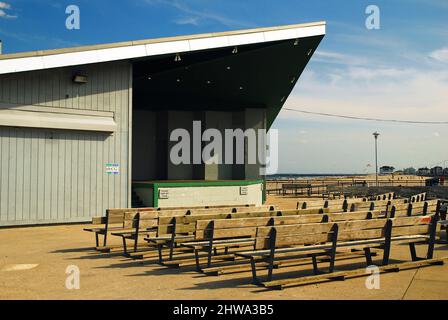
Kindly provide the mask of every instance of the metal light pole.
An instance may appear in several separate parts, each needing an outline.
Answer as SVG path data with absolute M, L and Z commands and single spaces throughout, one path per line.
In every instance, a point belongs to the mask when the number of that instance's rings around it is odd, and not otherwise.
M 376 184 L 377 188 L 379 186 L 378 179 L 378 157 L 377 146 L 378 136 L 381 135 L 377 132 L 374 132 L 373 135 L 375 139 L 375 155 L 376 171 Z

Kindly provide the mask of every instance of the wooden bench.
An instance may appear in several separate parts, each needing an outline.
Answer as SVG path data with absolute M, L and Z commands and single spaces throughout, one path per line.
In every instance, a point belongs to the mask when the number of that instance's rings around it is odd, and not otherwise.
M 219 259 L 216 252 L 217 249 L 224 249 L 224 253 L 227 257 L 229 248 L 253 245 L 255 236 L 256 228 L 261 226 L 319 222 L 334 221 L 345 221 L 363 219 L 374 219 L 386 217 L 384 213 L 380 212 L 367 212 L 311 214 L 290 216 L 282 216 L 259 218 L 249 218 L 225 220 L 206 220 L 198 221 L 196 225 L 195 241 L 184 243 L 180 246 L 189 247 L 194 251 L 197 270 L 201 272 L 202 268 L 198 258 L 200 253 L 205 253 L 207 258 L 206 269 L 210 267 L 211 261 L 213 257 L 213 253 L 215 253 L 214 257 Z M 176 265 L 175 261 L 168 264 Z
M 382 266 L 388 265 L 391 247 L 391 243 L 407 243 L 410 249 L 411 257 L 413 262 L 425 259 L 432 261 L 437 225 L 439 216 L 436 214 L 432 216 L 395 218 L 391 219 L 362 220 L 332 223 L 317 223 L 296 225 L 261 227 L 256 228 L 255 250 L 235 253 L 235 255 L 250 260 L 253 282 L 269 288 L 281 289 L 286 285 L 297 285 L 323 279 L 345 279 L 344 273 L 334 273 L 337 248 L 354 249 L 360 249 L 364 250 L 366 261 L 368 266 L 372 265 L 371 249 L 375 248 L 383 250 Z M 314 276 L 303 278 L 279 280 L 275 281 L 271 280 L 273 276 L 274 263 L 278 255 L 291 257 L 304 254 L 311 255 L 313 267 Z M 320 275 L 321 271 L 318 266 L 316 256 L 328 256 L 330 260 L 328 274 Z M 257 275 L 256 263 L 261 261 L 267 263 L 268 272 L 266 281 L 261 281 Z M 428 244 L 428 250 L 425 258 L 420 258 L 416 256 L 415 244 Z
M 390 217 L 400 216 L 395 213 L 400 210 L 401 216 L 405 216 L 405 215 L 409 216 L 421 214 L 422 215 L 426 215 L 432 213 L 440 213 L 440 209 L 441 203 L 439 200 L 429 200 L 429 201 L 409 203 L 405 204 L 398 204 L 390 205 L 387 212 Z
M 207 274 L 212 274 L 217 275 L 229 270 L 242 269 L 241 266 L 236 266 L 232 265 L 224 267 L 210 267 L 210 262 L 215 243 L 223 246 L 233 241 L 239 242 L 241 237 L 252 237 L 255 227 L 266 226 L 270 224 L 277 225 L 305 223 L 326 222 L 346 221 L 372 219 L 379 219 L 388 217 L 384 210 L 378 210 L 376 211 L 364 211 L 341 213 L 331 213 L 327 212 L 323 214 L 296 216 L 280 216 L 268 218 L 247 219 L 219 220 L 208 220 L 198 221 L 196 226 L 195 237 L 198 242 L 184 243 L 183 246 L 188 246 L 199 251 L 204 251 L 207 255 L 207 265 L 204 269 L 197 265 L 197 269 Z M 409 208 L 394 209 L 394 216 L 409 216 Z M 415 210 L 410 212 L 412 214 L 421 214 L 421 211 Z M 219 240 L 224 237 L 225 241 L 222 245 Z M 226 249 L 225 254 L 228 254 Z M 213 230 L 220 230 L 216 232 Z
M 112 232 L 111 235 L 121 237 L 122 239 L 122 248 L 125 255 L 129 254 L 127 247 L 127 241 L 130 240 L 133 242 L 133 251 L 136 252 L 138 251 L 138 242 L 140 237 L 145 237 L 152 236 L 156 235 L 157 231 L 158 219 L 158 212 L 154 211 L 146 212 L 129 212 L 125 214 L 125 219 L 124 228 L 121 230 Z
M 225 247 L 229 244 L 238 243 L 242 240 L 251 245 L 255 244 L 255 238 L 257 227 L 305 224 L 314 223 L 324 223 L 342 221 L 349 221 L 371 219 L 379 219 L 387 217 L 384 213 L 377 211 L 366 211 L 364 212 L 342 213 L 330 213 L 309 215 L 287 216 L 282 216 L 267 218 L 234 219 L 230 220 L 205 220 L 197 222 L 196 233 L 196 242 L 181 244 L 184 246 L 189 246 L 195 250 L 196 264 L 197 270 L 207 274 L 212 274 L 217 275 L 222 273 L 226 270 L 238 270 L 245 266 L 237 265 L 233 265 L 222 267 L 211 267 L 213 249 L 217 247 Z M 206 252 L 207 256 L 206 266 L 203 269 L 197 258 L 200 251 Z M 225 254 L 229 253 L 226 249 Z
M 409 198 L 409 202 L 412 202 L 410 203 L 425 201 L 427 197 L 427 196 L 426 192 L 422 193 L 419 194 L 415 195 L 414 195 Z
M 172 261 L 174 250 L 177 244 L 190 240 L 194 240 L 196 229 L 196 222 L 200 220 L 211 219 L 239 219 L 244 218 L 267 217 L 286 215 L 292 215 L 303 214 L 308 215 L 322 213 L 326 211 L 322 209 L 311 209 L 309 210 L 302 210 L 268 211 L 225 214 L 215 214 L 193 215 L 185 216 L 163 217 L 159 217 L 157 228 L 157 236 L 144 238 L 147 242 L 157 247 L 159 254 L 159 262 L 163 265 L 163 248 L 168 248 L 169 252 L 169 261 Z M 141 255 L 132 255 L 132 257 L 141 258 Z
M 91 232 L 95 233 L 95 238 L 96 248 L 100 247 L 99 242 L 99 235 L 103 235 L 103 247 L 107 247 L 107 237 L 109 232 L 114 231 L 123 230 L 125 226 L 125 213 L 130 212 L 134 212 L 134 213 L 146 211 L 154 211 L 154 208 L 136 208 L 134 209 L 130 208 L 125 209 L 110 209 L 106 210 L 106 217 L 96 217 L 92 219 L 92 225 L 99 225 L 94 227 L 84 228 L 84 231 Z
M 318 208 L 322 207 L 337 211 L 356 211 L 357 208 L 362 209 L 368 209 L 377 206 L 384 206 L 390 203 L 407 203 L 409 199 L 403 199 L 381 200 L 368 200 L 366 197 L 356 201 L 352 200 L 348 201 L 347 199 L 340 201 L 332 202 L 328 201 L 317 201 L 309 202 L 305 201 L 301 202 L 297 202 L 296 207 L 298 209 L 314 208 Z
M 245 205 L 243 206 L 222 206 L 211 208 L 198 207 L 165 209 L 147 208 L 133 208 L 111 209 L 106 210 L 106 217 L 96 217 L 92 218 L 92 224 L 97 226 L 86 228 L 84 228 L 84 231 L 95 233 L 95 238 L 96 248 L 108 250 L 107 241 L 108 233 L 112 231 L 116 232 L 125 230 L 125 212 L 134 213 L 147 211 L 156 212 L 158 216 L 173 216 L 177 215 L 200 214 L 211 212 L 215 213 L 218 212 L 226 213 L 239 212 L 249 212 L 258 211 L 275 210 L 275 206 L 269 205 L 265 205 L 258 207 Z M 99 239 L 100 234 L 103 236 L 103 244 L 100 248 Z
M 134 243 L 134 253 L 138 252 L 138 241 L 143 235 L 143 238 L 151 236 L 153 237 L 160 233 L 159 224 L 159 218 L 163 221 L 172 221 L 174 217 L 179 217 L 180 220 L 183 217 L 212 217 L 221 218 L 235 213 L 231 213 L 229 212 L 246 211 L 236 207 L 229 207 L 224 209 L 220 208 L 214 208 L 201 211 L 192 212 L 189 208 L 187 211 L 183 210 L 166 210 L 150 211 L 145 213 L 141 212 L 127 212 L 122 227 L 114 229 L 111 235 L 121 237 L 122 239 L 123 246 L 113 246 L 117 249 L 123 249 L 124 255 L 129 255 L 131 254 L 127 249 L 126 241 L 131 239 Z M 274 206 L 263 206 L 261 207 L 243 207 L 249 211 L 248 213 L 241 212 L 237 214 L 246 214 L 247 216 L 256 215 L 260 212 L 261 213 L 268 212 L 272 213 L 275 208 Z M 108 247 L 102 247 L 97 249 L 104 252 L 111 249 Z M 196 221 L 199 218 L 191 218 L 192 221 Z M 215 213 L 217 212 L 228 212 L 226 213 Z
M 389 192 L 391 193 L 387 193 L 378 195 L 374 195 L 369 197 L 370 200 L 391 200 L 396 198 L 396 194 L 393 192 Z

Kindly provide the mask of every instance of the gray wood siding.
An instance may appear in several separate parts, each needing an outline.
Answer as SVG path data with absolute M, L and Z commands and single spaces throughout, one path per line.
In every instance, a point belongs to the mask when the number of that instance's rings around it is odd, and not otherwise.
M 63 222 L 86 221 L 93 216 L 103 215 L 107 208 L 128 206 L 128 167 L 130 76 L 131 68 L 128 63 L 121 62 L 68 68 L 64 68 L 0 76 L 0 102 L 51 107 L 113 112 L 119 129 L 112 135 L 104 133 L 26 128 L 0 127 L 0 226 L 11 225 Z M 120 175 L 107 175 L 104 168 L 107 163 L 120 163 Z M 84 85 L 74 84 L 71 79 L 76 72 L 88 75 L 88 83 Z

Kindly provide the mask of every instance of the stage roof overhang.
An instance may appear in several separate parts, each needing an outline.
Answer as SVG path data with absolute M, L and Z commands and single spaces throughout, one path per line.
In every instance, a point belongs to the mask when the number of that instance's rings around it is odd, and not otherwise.
M 165 109 L 192 109 L 223 110 L 247 108 L 266 108 L 269 128 L 325 34 L 325 22 L 312 23 L 205 34 L 146 40 L 23 53 L 0 55 L 0 74 L 21 72 L 124 60 L 132 61 L 133 67 L 134 108 Z

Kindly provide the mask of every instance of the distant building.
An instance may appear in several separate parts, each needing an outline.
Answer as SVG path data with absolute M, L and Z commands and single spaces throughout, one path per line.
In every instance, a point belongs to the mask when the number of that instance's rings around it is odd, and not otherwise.
M 446 168 L 443 170 L 443 174 L 444 176 L 448 176 L 448 168 Z
M 433 167 L 430 171 L 430 174 L 434 176 L 439 176 L 443 175 L 443 171 L 444 171 L 442 167 L 438 166 L 435 166 L 437 167 Z
M 382 166 L 380 169 L 380 174 L 390 174 L 394 173 L 395 168 L 392 166 Z
M 415 168 L 411 167 L 407 168 L 406 167 L 403 171 L 404 174 L 407 175 L 414 175 L 418 172 L 417 171 Z
M 431 170 L 426 167 L 423 168 L 419 168 L 417 172 L 417 175 L 424 176 L 430 175 L 431 172 L 429 171 Z

